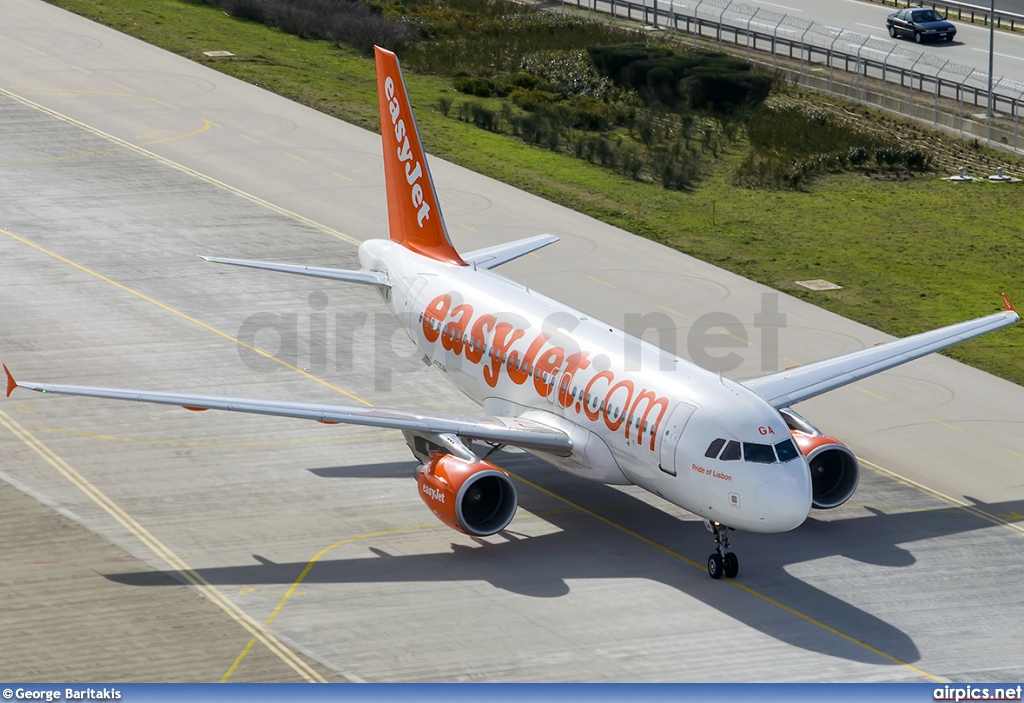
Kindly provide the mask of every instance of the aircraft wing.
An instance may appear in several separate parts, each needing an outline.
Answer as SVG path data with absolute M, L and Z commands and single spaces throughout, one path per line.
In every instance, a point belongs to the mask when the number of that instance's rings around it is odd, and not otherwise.
M 511 445 L 566 456 L 572 451 L 572 443 L 566 433 L 532 420 L 494 416 L 465 416 L 443 413 L 425 412 L 296 401 L 287 401 L 181 393 L 15 381 L 9 370 L 4 366 L 7 377 L 7 396 L 18 386 L 39 392 L 133 401 L 182 406 L 190 410 L 205 410 L 212 409 L 314 420 L 328 424 L 348 423 L 430 434 L 452 434 L 464 438 Z
M 390 284 L 383 275 L 377 272 L 362 270 L 358 271 L 337 269 L 293 264 L 237 259 L 199 255 L 199 258 L 209 262 L 281 272 L 372 285 L 383 288 L 389 288 Z
M 1016 323 L 1020 318 L 1004 294 L 1005 308 L 1002 312 L 930 331 L 759 378 L 743 382 L 745 386 L 763 397 L 776 408 L 784 408 L 923 356 L 984 334 Z

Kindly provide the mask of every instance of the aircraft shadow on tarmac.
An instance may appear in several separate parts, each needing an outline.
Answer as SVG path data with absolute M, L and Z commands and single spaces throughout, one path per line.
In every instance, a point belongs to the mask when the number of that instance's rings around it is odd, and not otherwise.
M 450 552 L 393 556 L 378 545 L 367 545 L 375 556 L 319 560 L 302 583 L 306 584 L 485 581 L 498 588 L 533 597 L 560 597 L 569 593 L 571 580 L 629 578 L 655 580 L 679 591 L 752 628 L 789 645 L 858 662 L 890 664 L 896 663 L 760 598 L 712 580 L 703 571 L 672 557 L 631 535 L 519 482 L 520 506 L 560 529 L 534 538 L 520 535 L 513 524 L 500 534 L 508 541 L 491 544 L 477 539 L 478 547 L 452 543 Z M 908 664 L 920 659 L 919 650 L 909 635 L 887 622 L 786 572 L 786 565 L 839 556 L 874 565 L 902 568 L 916 563 L 913 555 L 898 544 L 962 533 L 993 526 L 990 522 L 963 509 L 947 508 L 886 513 L 869 508 L 871 515 L 830 521 L 811 518 L 794 532 L 772 535 L 735 533 L 733 547 L 741 557 L 740 583 L 761 595 Z M 681 520 L 622 491 L 569 476 L 526 454 L 502 454 L 494 463 L 702 566 L 712 548 L 711 536 L 700 521 Z M 292 585 L 308 562 L 274 563 L 254 553 L 255 564 L 196 570 L 212 585 Z M 313 469 L 312 473 L 325 478 L 411 478 L 416 464 L 411 462 Z M 113 573 L 106 578 L 126 585 L 149 586 L 188 582 L 178 571 Z M 989 514 L 1021 516 L 1024 501 L 977 505 Z

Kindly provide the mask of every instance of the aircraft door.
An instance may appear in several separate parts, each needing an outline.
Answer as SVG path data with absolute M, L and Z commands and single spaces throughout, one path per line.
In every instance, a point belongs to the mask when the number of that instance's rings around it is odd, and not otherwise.
M 416 298 L 425 286 L 427 281 L 425 277 L 421 275 L 416 277 L 407 290 L 404 304 L 406 314 L 415 314 L 415 306 Z
M 673 476 L 677 475 L 677 469 L 675 459 L 677 446 L 687 423 L 697 407 L 686 403 L 680 402 L 673 411 L 662 435 L 661 440 L 659 469 Z
M 427 279 L 421 275 L 415 278 L 405 290 L 405 296 L 402 310 L 394 309 L 395 314 L 399 316 L 411 341 L 425 352 L 426 350 L 423 346 L 423 332 L 415 332 L 420 326 L 421 320 L 417 300 L 427 283 Z

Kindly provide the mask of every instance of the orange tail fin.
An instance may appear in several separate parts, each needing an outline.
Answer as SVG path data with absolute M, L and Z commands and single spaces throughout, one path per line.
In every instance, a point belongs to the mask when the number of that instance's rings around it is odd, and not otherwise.
M 394 53 L 376 46 L 375 52 L 390 234 L 391 239 L 409 249 L 430 258 L 459 265 L 466 265 L 452 245 L 444 223 L 397 57 Z

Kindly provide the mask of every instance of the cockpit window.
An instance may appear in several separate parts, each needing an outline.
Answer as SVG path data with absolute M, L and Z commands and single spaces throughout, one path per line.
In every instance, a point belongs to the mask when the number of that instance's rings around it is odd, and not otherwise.
M 730 441 L 723 452 L 719 459 L 723 461 L 731 461 L 740 459 L 741 455 L 739 442 L 735 441 Z
M 705 453 L 705 457 L 712 458 L 717 457 L 722 448 L 725 444 L 727 440 L 719 438 L 712 441 Z
M 755 443 L 745 443 L 743 445 L 743 453 L 746 461 L 769 464 L 777 462 L 774 450 L 771 445 Z
M 779 461 L 784 463 L 790 461 L 798 456 L 798 451 L 791 440 L 788 439 L 775 445 L 776 451 L 778 455 Z

